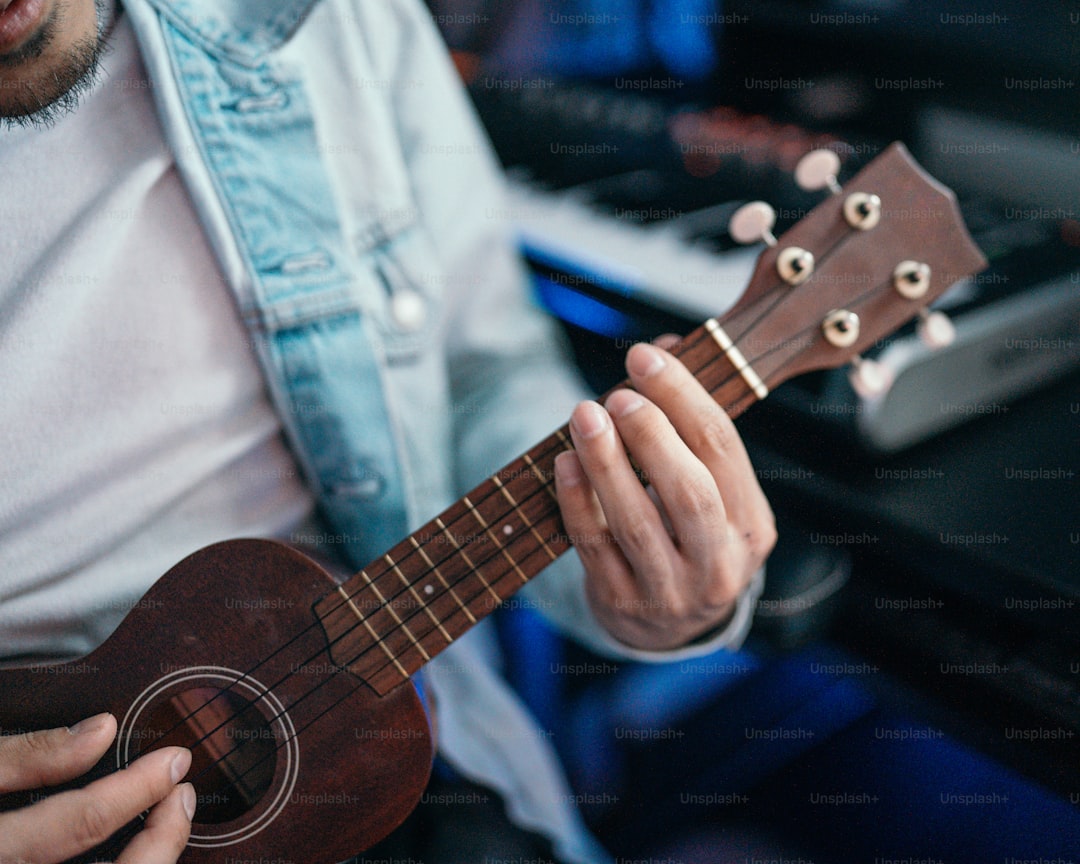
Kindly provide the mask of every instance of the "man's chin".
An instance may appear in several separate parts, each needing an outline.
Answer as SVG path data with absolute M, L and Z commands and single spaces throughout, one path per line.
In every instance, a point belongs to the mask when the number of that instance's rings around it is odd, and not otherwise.
M 65 55 L 63 67 L 54 69 L 51 75 L 37 79 L 24 79 L 19 87 L 12 87 L 0 92 L 0 124 L 18 126 L 49 127 L 61 117 L 76 107 L 82 94 L 93 85 L 97 75 L 99 54 L 97 40 L 77 45 Z

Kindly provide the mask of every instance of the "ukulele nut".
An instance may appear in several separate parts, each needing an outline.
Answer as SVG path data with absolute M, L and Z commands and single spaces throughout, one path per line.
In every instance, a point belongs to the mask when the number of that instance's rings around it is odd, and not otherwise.
M 812 253 L 799 247 L 790 247 L 781 251 L 777 259 L 776 267 L 779 274 L 786 283 L 792 286 L 802 284 L 814 271 L 815 259 Z
M 850 347 L 858 340 L 860 329 L 860 321 L 858 315 L 847 310 L 831 310 L 822 323 L 822 330 L 828 342 L 836 347 Z
M 879 223 L 881 215 L 881 200 L 877 195 L 864 193 L 853 193 L 846 198 L 843 207 L 844 216 L 849 225 L 853 228 L 864 231 L 872 229 Z
M 931 268 L 927 264 L 911 260 L 904 260 L 895 268 L 893 276 L 893 284 L 899 294 L 907 299 L 914 300 L 922 298 L 927 292 L 930 286 Z

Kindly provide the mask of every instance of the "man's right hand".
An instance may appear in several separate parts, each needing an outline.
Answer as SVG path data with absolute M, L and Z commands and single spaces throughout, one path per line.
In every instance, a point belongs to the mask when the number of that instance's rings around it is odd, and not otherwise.
M 55 864 L 94 848 L 141 813 L 150 810 L 143 829 L 118 857 L 116 864 L 174 864 L 187 844 L 196 802 L 195 788 L 189 783 L 179 785 L 191 765 L 190 751 L 172 746 L 146 754 L 124 770 L 109 775 L 81 789 L 59 793 L 23 809 L 0 813 L 0 864 Z M 100 714 L 71 727 L 0 738 L 0 794 L 39 789 L 60 784 L 82 775 L 97 763 L 116 737 L 116 719 L 110 714 Z

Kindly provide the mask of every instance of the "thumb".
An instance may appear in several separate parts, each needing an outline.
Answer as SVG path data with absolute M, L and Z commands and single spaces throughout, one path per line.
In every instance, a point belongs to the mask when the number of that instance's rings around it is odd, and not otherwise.
M 116 720 L 111 714 L 105 713 L 87 719 L 69 728 L 52 729 L 0 737 L 0 794 L 57 785 L 82 775 L 97 763 L 109 747 L 116 735 Z

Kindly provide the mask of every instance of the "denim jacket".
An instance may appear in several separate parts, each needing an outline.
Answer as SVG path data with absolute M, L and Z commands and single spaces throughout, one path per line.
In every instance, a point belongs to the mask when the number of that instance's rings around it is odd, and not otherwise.
M 560 425 L 583 394 L 548 319 L 529 302 L 527 282 L 508 235 L 496 166 L 425 8 L 416 0 L 122 0 L 137 35 L 167 141 L 251 336 L 291 448 L 319 502 L 328 527 L 353 565 L 362 567 L 479 481 Z M 498 674 L 494 644 L 481 625 L 425 667 L 425 683 L 438 697 L 440 752 L 462 773 L 503 793 L 517 822 L 550 835 L 561 857 L 578 863 L 610 860 L 583 828 L 549 744 Z M 735 643 L 746 631 L 759 583 L 742 597 L 732 625 L 703 644 L 663 655 L 629 650 L 604 633 L 588 611 L 580 565 L 572 552 L 523 589 L 562 628 L 603 654 L 645 660 L 680 660 Z

